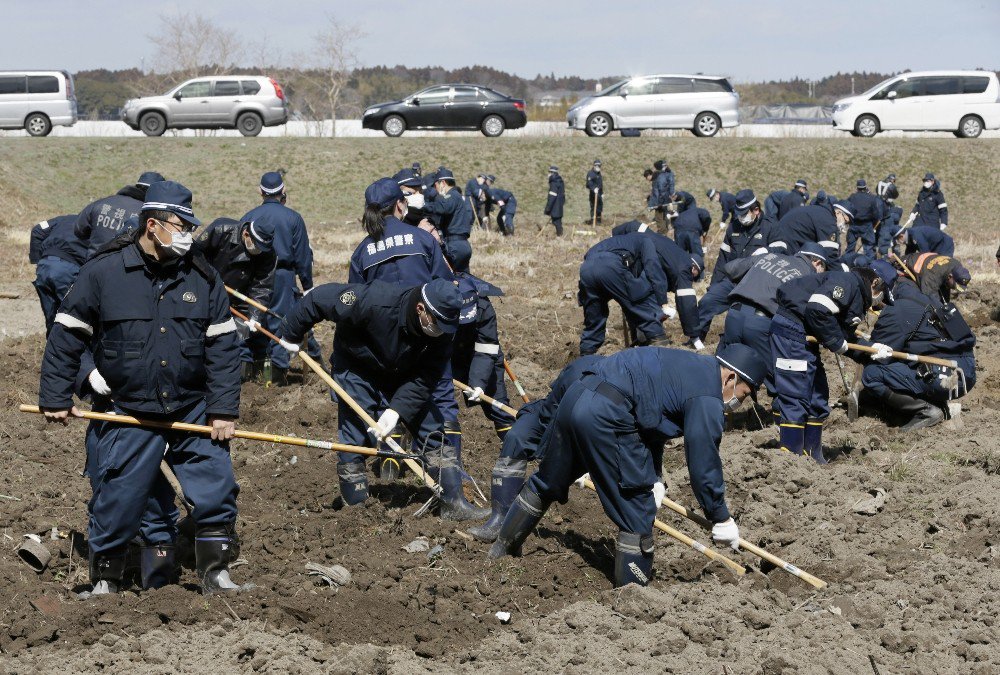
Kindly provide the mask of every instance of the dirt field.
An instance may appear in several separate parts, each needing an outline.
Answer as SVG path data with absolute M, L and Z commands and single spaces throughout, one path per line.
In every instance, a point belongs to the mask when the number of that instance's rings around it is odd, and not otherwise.
M 726 139 L 468 139 L 423 140 L 1 139 L 0 147 L 0 290 L 21 298 L 1 301 L 0 398 L 0 672 L 384 672 L 592 672 L 603 671 L 743 673 L 996 673 L 1000 602 L 1000 422 L 1000 331 L 996 320 L 1000 289 L 994 265 L 1000 197 L 989 184 L 1000 169 L 1000 141 L 896 139 L 818 141 Z M 869 415 L 850 426 L 842 409 L 835 409 L 824 440 L 834 461 L 826 468 L 776 451 L 774 429 L 728 431 L 722 449 L 730 505 L 745 537 L 829 582 L 821 592 L 748 554 L 735 554 L 749 571 L 739 582 L 720 566 L 662 535 L 657 540 L 655 579 L 649 588 L 610 589 L 615 532 L 594 495 L 582 492 L 551 510 L 519 559 L 487 564 L 486 548 L 435 517 L 412 518 L 427 492 L 411 480 L 391 485 L 374 482 L 373 497 L 364 508 L 340 509 L 333 454 L 283 446 L 234 442 L 244 563 L 233 572 L 237 581 L 253 581 L 255 590 L 224 598 L 200 596 L 187 566 L 181 586 L 88 601 L 74 597 L 86 585 L 86 481 L 82 476 L 84 426 L 57 429 L 15 411 L 18 403 L 35 403 L 44 337 L 27 258 L 28 231 L 33 222 L 83 207 L 152 168 L 193 188 L 198 217 L 239 216 L 255 204 L 254 185 L 262 171 L 287 168 L 291 206 L 301 210 L 311 229 L 318 281 L 342 281 L 358 235 L 363 187 L 373 178 L 419 159 L 427 168 L 445 163 L 460 176 L 487 169 L 519 197 L 518 235 L 511 240 L 476 232 L 472 270 L 507 290 L 497 304 L 502 340 L 529 393 L 544 396 L 548 381 L 575 355 L 582 316 L 575 302 L 576 272 L 584 250 L 600 238 L 587 223 L 583 175 L 595 155 L 603 159 L 608 195 L 604 229 L 640 213 L 646 187 L 639 174 L 654 159 L 665 155 L 678 175 L 678 186 L 701 198 L 705 189 L 752 187 L 762 196 L 803 176 L 816 188 L 846 196 L 858 176 L 873 182 L 890 171 L 899 174 L 904 209 L 909 208 L 925 169 L 942 177 L 959 248 L 975 279 L 959 303 L 978 336 L 979 383 L 964 401 L 963 427 L 904 434 Z M 244 386 L 242 428 L 326 439 L 335 437 L 336 413 L 315 377 L 283 389 Z M 486 420 L 476 411 L 463 413 L 467 465 L 485 489 L 500 445 Z M 557 241 L 550 230 L 538 233 L 548 164 L 558 163 L 568 184 L 567 224 L 580 230 Z M 12 553 L 25 533 L 42 533 L 54 559 L 38 576 Z M 666 456 L 668 497 L 694 506 L 679 441 Z M 347 588 L 329 588 L 306 573 L 307 562 L 344 565 L 354 576 Z M 855 514 L 855 507 L 878 489 L 886 493 L 885 507 L 873 515 Z M 665 511 L 661 520 L 707 542 L 699 528 Z M 402 548 L 419 536 L 443 547 L 439 556 Z M 621 349 L 620 331 L 612 332 L 605 353 Z M 831 389 L 839 396 L 836 367 L 830 367 Z M 511 624 L 500 624 L 496 611 L 511 612 Z

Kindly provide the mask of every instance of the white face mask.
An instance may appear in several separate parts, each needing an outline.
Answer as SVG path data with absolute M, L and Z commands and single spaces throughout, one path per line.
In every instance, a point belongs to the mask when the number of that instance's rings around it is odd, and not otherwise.
M 724 412 L 729 413 L 734 412 L 741 406 L 742 402 L 736 395 L 736 378 L 733 379 L 733 396 L 724 401 Z
M 430 323 L 425 323 L 423 316 L 429 316 L 425 313 L 420 315 L 419 318 L 420 327 L 426 336 L 434 338 L 442 335 L 443 331 L 439 325 L 428 317 Z
M 922 186 L 926 189 L 930 189 L 933 185 L 933 181 L 924 181 Z
M 425 203 L 425 199 L 423 195 L 419 193 L 414 193 L 406 195 L 405 199 L 409 207 L 412 207 L 418 209 L 422 209 Z
M 748 211 L 743 215 L 738 217 L 739 222 L 743 225 L 748 225 L 752 223 L 754 218 L 752 211 Z
M 172 257 L 182 257 L 189 251 L 193 243 L 193 235 L 189 232 L 175 232 L 171 231 L 171 244 L 164 244 L 154 233 L 154 237 L 165 253 L 169 254 Z M 157 223 L 162 229 L 167 230 L 165 226 L 157 221 Z

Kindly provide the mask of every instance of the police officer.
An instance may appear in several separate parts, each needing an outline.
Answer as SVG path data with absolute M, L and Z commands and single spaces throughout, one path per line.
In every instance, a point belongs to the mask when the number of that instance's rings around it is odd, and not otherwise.
M 768 194 L 764 201 L 763 212 L 763 221 L 765 226 L 769 227 L 778 221 L 778 212 L 781 202 L 788 196 L 791 191 L 785 190 L 777 190 Z
M 563 236 L 562 220 L 564 211 L 565 199 L 565 187 L 563 178 L 559 175 L 557 166 L 553 165 L 549 167 L 548 186 L 548 193 L 545 207 L 544 214 L 550 218 L 552 223 L 555 228 L 557 236 Z
M 871 259 L 875 260 L 876 229 L 883 212 L 881 200 L 869 191 L 866 181 L 862 178 L 857 180 L 856 191 L 848 197 L 854 216 L 848 231 L 846 251 L 855 251 L 859 239 L 865 255 Z
M 195 247 L 217 271 L 225 285 L 267 307 L 271 306 L 271 296 L 274 279 L 275 259 L 271 240 L 263 235 L 251 222 L 241 222 L 228 218 L 217 218 L 196 238 Z M 243 382 L 252 381 L 261 374 L 268 345 L 264 336 L 255 330 L 262 322 L 261 310 L 242 300 L 231 298 L 229 303 L 250 319 L 244 326 L 242 320 L 237 320 L 237 326 L 246 329 L 246 335 L 240 334 L 243 339 L 240 346 L 241 378 Z
M 903 253 L 907 255 L 914 253 L 933 253 L 950 257 L 954 257 L 955 247 L 953 238 L 942 230 L 924 227 L 896 228 L 896 237 L 904 249 Z
M 444 437 L 443 416 L 431 396 L 450 359 L 453 336 L 458 327 L 462 296 L 452 281 L 438 278 L 413 289 L 377 281 L 366 284 L 323 284 L 304 296 L 282 322 L 281 333 L 285 346 L 293 351 L 306 332 L 323 319 L 337 323 L 331 360 L 335 381 L 378 423 L 370 429 L 346 403 L 338 399 L 338 433 L 341 443 L 370 446 L 370 437 L 380 444 L 402 422 L 437 460 L 439 481 L 443 491 L 441 517 L 455 521 L 486 517 L 490 511 L 472 506 L 463 495 L 461 470 L 455 447 L 439 440 Z M 337 471 L 342 498 L 346 505 L 361 504 L 369 495 L 363 455 L 340 452 Z
M 599 225 L 602 220 L 603 204 L 604 192 L 603 179 L 601 172 L 601 159 L 595 159 L 592 167 L 588 172 L 586 176 L 586 187 L 588 191 L 588 197 L 590 210 L 589 215 L 592 216 L 596 213 L 596 221 Z
M 778 308 L 776 296 L 779 288 L 790 281 L 809 275 L 826 271 L 827 261 L 824 249 L 817 244 L 809 242 L 793 256 L 770 253 L 732 261 L 726 267 L 726 273 L 735 285 L 728 298 L 731 304 L 725 320 L 725 328 L 715 353 L 720 353 L 733 344 L 744 344 L 754 350 L 759 360 L 766 365 L 765 387 L 771 396 L 775 396 L 773 366 L 770 343 L 771 321 Z
M 828 382 L 817 344 L 807 342 L 807 336 L 814 336 L 820 345 L 839 355 L 846 353 L 859 362 L 865 362 L 856 352 L 848 352 L 848 341 L 855 341 L 854 332 L 869 309 L 882 307 L 883 301 L 883 281 L 872 269 L 855 267 L 850 272 L 834 271 L 801 277 L 782 285 L 777 292 L 777 312 L 771 322 L 771 354 L 774 361 L 774 379 L 781 419 L 779 441 L 782 450 L 810 456 L 819 464 L 826 463 L 822 448 L 822 432 L 824 421 L 830 414 Z M 880 359 L 892 350 L 883 344 L 876 343 L 869 345 L 875 348 Z
M 657 224 L 657 229 L 662 232 L 667 232 L 667 208 L 676 189 L 674 174 L 664 159 L 654 161 L 651 185 L 651 192 L 647 202 L 648 209 L 654 211 L 654 219 Z
M 609 312 L 609 301 L 613 299 L 618 302 L 639 344 L 669 344 L 661 324 L 662 308 L 667 305 L 667 275 L 664 262 L 659 255 L 653 238 L 637 231 L 610 237 L 588 249 L 580 269 L 578 301 L 584 312 L 584 324 L 580 341 L 580 354 L 587 355 L 595 353 L 604 343 Z
M 734 345 L 716 358 L 672 349 L 642 348 L 628 349 L 607 358 L 568 389 L 560 402 L 548 440 L 549 446 L 536 474 L 525 485 L 509 510 L 490 553 L 491 558 L 520 554 L 521 546 L 553 501 L 567 502 L 570 484 L 588 471 L 606 513 L 618 528 L 613 584 L 618 587 L 631 583 L 647 585 L 652 578 L 654 518 L 666 491 L 660 479 L 664 441 L 683 436 L 692 490 L 708 519 L 714 523 L 712 534 L 714 541 L 739 549 L 740 531 L 728 511 L 719 447 L 723 430 L 725 412 L 735 410 L 760 386 L 765 370 L 753 351 L 744 345 Z
M 884 189 L 882 181 L 878 184 L 881 189 L 879 196 L 882 201 L 882 211 L 877 240 L 877 251 L 879 258 L 885 258 L 899 229 L 899 225 L 903 210 L 894 203 L 899 196 L 898 190 L 894 181 L 894 175 L 890 174 L 893 180 L 885 184 Z
M 476 219 L 482 229 L 486 227 L 485 222 L 486 217 L 485 206 L 488 197 L 484 185 L 486 181 L 486 175 L 482 173 L 478 173 L 475 177 L 468 180 L 466 185 L 465 194 L 466 199 L 471 201 Z
M 817 243 L 825 249 L 826 257 L 831 260 L 838 259 L 840 252 L 840 232 L 846 229 L 854 219 L 853 205 L 845 200 L 829 206 L 813 205 L 797 207 L 767 231 L 766 245 L 769 250 L 788 255 L 796 254 L 806 242 Z
M 711 225 L 711 216 L 707 210 L 696 206 L 680 212 L 674 220 L 674 239 L 681 248 L 689 253 L 704 257 L 702 245 Z
M 546 445 L 541 442 L 544 432 L 550 427 L 560 401 L 568 388 L 582 377 L 585 371 L 591 370 L 605 357 L 594 354 L 577 358 L 564 368 L 550 386 L 549 394 L 544 398 L 527 403 L 520 408 L 511 428 L 504 437 L 500 455 L 493 469 L 491 479 L 491 516 L 485 524 L 467 530 L 478 541 L 493 542 L 496 538 L 507 512 L 524 485 L 529 461 L 541 461 Z
M 497 218 L 498 229 L 506 236 L 512 236 L 514 233 L 514 222 L 517 204 L 516 199 L 512 193 L 494 186 L 495 177 L 491 175 L 487 177 L 487 184 L 491 202 L 499 207 Z
M 191 192 L 173 181 L 151 184 L 140 212 L 142 227 L 116 240 L 81 268 L 77 281 L 64 300 L 47 343 L 42 366 L 39 403 L 49 421 L 66 423 L 69 416 L 79 416 L 72 400 L 73 381 L 85 352 L 93 347 L 96 363 L 107 382 L 115 411 L 161 421 L 211 425 L 211 437 L 103 422 L 93 441 L 100 460 L 90 507 L 90 574 L 95 594 L 117 592 L 123 581 L 126 545 L 137 535 L 151 495 L 171 504 L 174 497 L 159 469 L 162 460 L 171 465 L 194 508 L 196 569 L 204 592 L 235 589 L 227 567 L 235 548 L 236 485 L 228 447 L 239 411 L 239 361 L 236 328 L 219 274 L 199 254 L 189 252 L 192 242 L 191 231 L 200 224 L 191 209 Z M 146 566 L 173 566 L 172 547 L 141 557 Z M 168 530 L 170 545 L 177 536 L 173 522 Z
M 438 196 L 432 201 L 425 201 L 423 208 L 424 213 L 437 218 L 437 226 L 440 231 L 445 254 L 455 271 L 468 271 L 473 249 L 469 242 L 474 214 L 471 206 L 456 187 L 454 175 L 449 169 L 442 167 L 435 174 L 434 186 Z M 509 225 L 513 230 L 513 214 Z
M 484 217 L 481 224 L 483 228 L 488 230 L 490 226 L 492 217 L 492 211 L 495 205 L 490 186 L 492 186 L 496 179 L 495 175 L 488 173 L 485 177 L 484 190 L 486 197 L 483 207 Z
M 946 229 L 948 225 L 948 212 L 946 200 L 940 188 L 940 183 L 932 172 L 927 172 L 924 176 L 920 192 L 906 224 L 916 227 L 930 227 L 942 230 Z
M 791 191 L 787 192 L 777 204 L 775 215 L 778 222 L 792 210 L 796 208 L 807 204 L 809 199 L 807 187 L 807 183 L 805 179 L 798 179 L 794 185 Z
M 818 190 L 814 198 L 808 203 L 814 206 L 818 205 L 827 207 L 828 209 L 832 208 L 833 204 L 839 201 L 836 196 L 830 194 L 823 190 Z
M 877 183 L 876 190 L 876 195 L 883 198 L 886 197 L 889 186 L 896 186 L 897 177 L 895 173 L 889 173 L 885 178 Z M 898 187 L 896 191 L 898 196 Z
M 728 224 L 732 224 L 736 222 L 736 196 L 730 193 L 712 188 L 705 193 L 710 202 L 714 201 L 720 204 L 722 211 L 719 223 L 719 229 L 725 229 Z
M 78 217 L 76 213 L 57 217 L 37 223 L 31 230 L 29 249 L 29 263 L 36 265 L 36 277 L 33 283 L 39 298 L 46 326 L 46 335 L 50 332 L 61 302 L 66 293 L 75 281 L 81 265 L 87 260 L 87 245 L 76 236 L 74 229 Z
M 282 175 L 278 172 L 267 172 L 261 178 L 259 188 L 263 200 L 261 205 L 251 210 L 242 217 L 241 222 L 253 222 L 256 231 L 271 241 L 276 259 L 271 309 L 279 316 L 287 314 L 295 302 L 299 292 L 296 282 L 297 276 L 303 291 L 309 291 L 313 285 L 313 255 L 304 221 L 299 213 L 286 206 L 287 195 Z M 281 345 L 273 343 L 270 347 L 270 355 L 273 368 L 272 380 L 279 385 L 286 385 L 289 365 L 289 354 Z M 314 338 L 309 335 L 308 354 L 314 358 L 320 358 L 320 350 Z M 281 321 L 270 314 L 267 318 L 268 328 L 273 332 L 278 330 Z
M 973 352 L 976 339 L 958 309 L 926 295 L 907 276 L 896 280 L 893 294 L 895 302 L 880 313 L 872 332 L 872 339 L 885 344 L 898 351 L 958 361 L 962 375 L 941 367 L 890 359 L 874 359 L 864 368 L 862 378 L 866 393 L 903 417 L 902 430 L 907 431 L 933 426 L 944 419 L 947 400 L 965 395 L 975 383 L 975 360 Z
M 121 234 L 127 220 L 136 217 L 145 200 L 146 192 L 150 184 L 164 180 L 163 176 L 155 172 L 144 172 L 140 176 L 136 184 L 125 186 L 115 194 L 95 201 L 84 208 L 78 215 L 75 227 L 75 235 L 87 245 L 87 259 L 92 258 L 102 247 Z

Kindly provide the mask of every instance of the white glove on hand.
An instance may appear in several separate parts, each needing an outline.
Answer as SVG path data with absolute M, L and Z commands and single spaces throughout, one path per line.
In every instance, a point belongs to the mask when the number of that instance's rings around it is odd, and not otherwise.
M 657 508 L 660 508 L 662 504 L 665 497 L 666 491 L 665 484 L 661 481 L 657 481 L 653 486 L 652 490 L 654 498 Z
M 280 339 L 279 342 L 280 346 L 289 352 L 296 354 L 300 352 L 300 346 L 283 339 Z
M 406 201 L 409 206 L 416 209 L 422 209 L 425 204 L 425 199 L 423 194 L 419 193 L 413 193 L 406 196 Z
M 496 204 L 501 207 L 505 205 L 505 202 L 501 200 L 497 200 Z
M 668 319 L 672 319 L 676 318 L 677 314 L 676 310 L 675 310 L 667 304 L 661 305 L 661 310 Z
M 739 551 L 739 541 L 740 537 L 738 527 L 731 517 L 727 520 L 713 525 L 712 532 L 712 538 L 716 543 L 728 545 L 735 550 Z
M 692 345 L 697 352 L 701 352 L 705 349 L 705 345 L 700 338 L 696 338 L 692 341 Z
M 590 479 L 589 472 L 584 474 L 573 482 L 577 485 L 577 486 L 581 488 L 585 488 L 585 481 Z
M 386 409 L 381 415 L 377 421 L 375 427 L 368 427 L 367 432 L 373 435 L 380 442 L 389 436 L 395 428 L 399 420 L 399 414 L 395 411 L 391 409 Z
M 881 364 L 887 364 L 893 360 L 892 354 L 893 350 L 890 346 L 880 343 L 874 343 L 870 346 L 877 351 L 872 355 L 872 359 Z
M 725 229 L 727 225 L 725 222 L 720 222 L 718 225 L 719 229 Z
M 600 190 L 600 188 L 596 188 L 596 186 L 593 190 L 594 194 L 598 194 Z
M 102 396 L 106 396 L 110 395 L 111 391 L 106 381 L 99 371 L 96 368 L 88 374 L 88 381 L 94 393 Z
M 250 319 L 245 322 L 247 329 L 251 332 L 256 332 L 261 327 L 261 323 L 253 319 Z
M 943 231 L 947 229 L 948 225 L 943 223 L 941 224 L 940 225 L 940 230 Z
M 470 402 L 476 402 L 480 401 L 481 397 L 484 393 L 484 390 L 480 387 L 476 387 L 471 390 L 466 390 L 463 392 Z

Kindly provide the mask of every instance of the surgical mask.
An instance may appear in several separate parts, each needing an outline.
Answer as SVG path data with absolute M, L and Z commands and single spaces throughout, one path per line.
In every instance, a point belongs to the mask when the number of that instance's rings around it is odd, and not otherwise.
M 752 211 L 747 211 L 746 213 L 738 217 L 739 222 L 743 225 L 748 225 L 753 222 L 754 218 Z
M 598 173 L 602 172 L 601 171 L 601 167 L 597 166 L 599 167 L 595 167 L 594 170 Z
M 884 306 L 884 291 L 872 296 L 872 308 L 876 310 Z
M 926 189 L 930 189 L 933 185 L 933 181 L 924 181 L 922 186 Z
M 424 316 L 429 316 L 426 314 L 421 314 L 419 318 L 420 327 L 426 336 L 434 338 L 442 335 L 443 331 L 439 325 L 428 317 L 428 323 L 425 323 Z
M 171 244 L 164 244 L 155 234 L 153 235 L 157 242 L 166 253 L 173 257 L 182 257 L 189 251 L 193 243 L 193 235 L 189 232 L 171 232 Z M 158 225 L 164 230 L 168 229 L 164 225 L 158 222 Z
M 418 209 L 423 209 L 425 202 L 424 196 L 420 193 L 412 193 L 407 195 L 406 195 L 405 199 L 409 207 L 412 207 Z
M 730 413 L 734 412 L 741 406 L 742 402 L 736 395 L 736 380 L 734 377 L 733 393 L 732 397 L 724 401 L 724 412 Z

